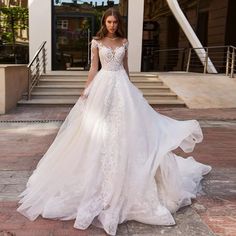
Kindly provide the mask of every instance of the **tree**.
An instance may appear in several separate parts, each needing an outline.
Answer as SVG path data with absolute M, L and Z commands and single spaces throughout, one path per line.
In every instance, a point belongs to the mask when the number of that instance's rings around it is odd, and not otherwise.
M 23 7 L 17 6 L 13 6 L 15 7 L 1 7 L 0 10 L 0 21 L 1 19 L 0 27 L 1 37 L 3 42 L 12 44 L 12 47 L 15 58 L 15 62 L 16 60 L 16 45 L 17 31 L 20 30 L 27 29 L 28 27 L 28 9 Z

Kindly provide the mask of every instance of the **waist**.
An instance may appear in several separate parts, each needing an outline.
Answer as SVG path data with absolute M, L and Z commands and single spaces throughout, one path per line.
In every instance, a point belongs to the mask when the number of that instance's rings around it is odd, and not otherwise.
M 105 66 L 103 66 L 102 65 L 101 70 L 108 71 L 120 71 L 124 70 L 124 67 L 123 66 L 115 67 L 109 67 L 109 68 Z

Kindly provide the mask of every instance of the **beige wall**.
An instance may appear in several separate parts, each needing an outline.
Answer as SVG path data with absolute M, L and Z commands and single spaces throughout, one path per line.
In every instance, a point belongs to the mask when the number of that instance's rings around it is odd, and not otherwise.
M 142 48 L 142 44 L 143 24 L 144 4 L 144 0 L 137 0 L 133 1 L 131 0 L 129 1 L 128 10 L 128 30 L 129 50 L 129 70 L 132 72 L 140 72 L 141 70 L 141 64 Z
M 4 114 L 5 112 L 5 93 L 6 95 L 5 88 L 5 69 L 0 67 L 0 114 Z
M 22 93 L 27 91 L 28 84 L 27 75 L 27 66 L 25 65 L 0 65 L 0 114 L 4 114 L 16 107 L 17 103 L 21 98 L 22 97 Z
M 47 57 L 47 70 L 51 70 L 51 39 L 52 35 L 51 20 L 51 1 L 47 0 L 30 0 L 28 1 L 29 11 L 29 38 L 30 42 L 29 46 L 30 52 L 30 60 L 32 59 L 35 54 L 42 43 L 43 41 L 47 41 L 46 45 Z

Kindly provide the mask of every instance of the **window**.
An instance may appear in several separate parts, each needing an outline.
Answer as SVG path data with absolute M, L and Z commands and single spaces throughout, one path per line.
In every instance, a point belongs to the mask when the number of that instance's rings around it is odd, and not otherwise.
M 67 30 L 68 28 L 68 20 L 57 20 L 57 29 L 63 29 Z

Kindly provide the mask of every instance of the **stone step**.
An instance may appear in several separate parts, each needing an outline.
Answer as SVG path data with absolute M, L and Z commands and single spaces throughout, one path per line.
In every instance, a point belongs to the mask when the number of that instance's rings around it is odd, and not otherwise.
M 78 97 L 81 93 L 80 91 L 76 91 L 76 92 L 68 90 L 63 92 L 62 92 L 59 90 L 54 90 L 50 92 L 44 91 L 34 91 L 30 94 L 33 95 L 40 95 L 44 96 L 45 94 L 45 96 L 50 95 L 78 95 Z M 148 91 L 142 94 L 145 94 L 143 95 L 150 96 L 154 96 L 156 95 L 161 96 L 159 95 L 168 96 L 178 96 L 174 93 L 169 91 L 164 92 L 154 91 Z M 28 95 L 27 94 L 27 92 L 23 93 L 24 96 Z
M 70 79 L 41 79 L 38 84 L 39 85 L 65 85 L 85 85 L 86 81 L 86 80 L 77 79 L 73 79 L 69 78 Z M 155 86 L 156 85 L 163 85 L 163 82 L 160 80 L 153 81 L 151 80 L 139 79 L 141 80 L 133 81 L 132 82 L 133 84 L 138 86 L 145 85 Z
M 46 91 L 37 92 L 33 91 L 31 95 L 31 99 L 78 99 L 81 94 L 81 91 L 79 92 L 63 91 L 65 92 L 58 91 L 44 92 Z M 177 99 L 177 95 L 171 92 L 164 92 L 166 93 L 160 92 L 147 92 L 143 94 L 146 99 Z M 24 99 L 28 98 L 27 97 L 27 93 L 24 93 L 23 96 Z
M 56 91 L 63 92 L 68 92 L 68 91 L 72 93 L 74 92 L 78 92 L 78 93 L 83 91 L 84 90 L 84 86 L 76 87 L 63 87 L 63 86 L 58 88 L 58 87 L 38 86 L 36 87 L 35 87 L 33 91 L 36 92 L 52 92 Z M 157 88 L 150 87 L 144 88 L 139 89 L 144 93 L 144 94 L 150 92 L 157 93 L 161 92 L 166 93 L 170 92 L 170 89 L 167 87 L 161 86 Z
M 58 81 L 87 81 L 87 77 L 62 77 L 60 78 L 40 78 L 40 80 L 45 81 L 53 81 L 51 82 Z M 161 82 L 163 81 L 156 77 L 151 78 L 139 77 L 141 78 L 131 77 L 131 81 L 138 82 Z
M 36 92 L 41 92 L 39 91 L 46 92 L 51 92 L 55 91 L 66 92 L 68 91 L 73 92 L 82 92 L 84 89 L 83 85 L 82 87 L 78 88 L 68 88 L 62 87 L 58 88 L 50 87 L 35 87 L 33 91 Z M 140 89 L 143 93 L 152 92 L 156 93 L 161 92 L 168 92 L 166 93 L 170 92 L 170 89 L 166 87 L 160 86 L 160 88 L 154 88 L 150 87 L 148 88 L 144 88 Z
M 57 105 L 74 105 L 78 99 L 39 99 L 25 100 L 21 99 L 23 100 L 18 101 L 18 105 Z M 150 105 L 165 106 L 179 106 L 184 107 L 185 105 L 186 104 L 182 101 L 178 99 L 173 100 L 167 99 L 147 99 L 147 100 Z
M 79 89 L 80 88 L 84 88 L 84 85 L 78 84 L 73 85 L 67 84 L 63 85 L 59 84 L 49 84 L 45 85 L 39 85 L 35 86 L 35 90 L 37 88 L 55 88 L 53 89 L 60 88 L 65 88 L 69 89 L 71 88 L 75 89 L 75 88 Z M 137 85 L 138 88 L 143 89 L 141 88 L 145 88 L 160 89 L 158 88 L 164 89 L 168 89 L 170 88 L 165 85 L 160 85 L 144 84 L 140 84 L 142 85 Z
M 31 96 L 31 100 L 27 100 L 27 95 L 28 94 L 24 93 L 22 99 L 18 103 L 18 105 L 52 106 L 70 106 L 75 104 L 84 88 L 87 80 L 87 73 L 70 73 L 62 74 L 58 73 L 43 75 L 40 79 L 38 85 L 34 88 Z M 185 106 L 184 102 L 178 98 L 178 96 L 174 93 L 160 80 L 156 74 L 134 73 L 130 73 L 131 82 L 142 92 L 144 97 L 150 105 L 165 106 Z
M 58 74 L 42 74 L 41 76 L 42 78 L 46 77 L 51 78 L 49 77 L 53 77 L 57 78 L 56 77 L 60 78 L 65 77 L 79 77 L 77 76 L 82 77 L 80 76 L 86 77 L 88 76 L 88 72 L 84 73 L 76 73 L 70 74 L 66 73 Z M 157 78 L 159 77 L 158 74 L 153 74 L 141 73 L 137 73 L 131 72 L 130 75 L 130 77 L 150 77 Z
M 77 74 L 79 75 L 53 75 L 55 76 L 49 75 L 42 75 L 40 78 L 40 80 L 65 80 L 63 79 L 67 80 L 72 79 L 77 80 L 81 80 L 86 81 L 88 76 L 89 75 L 83 75 Z M 144 76 L 143 75 L 135 76 L 130 75 L 130 77 L 132 81 L 147 80 L 155 81 L 159 80 L 162 81 L 157 77 L 159 76 L 152 76 L 148 75 Z

